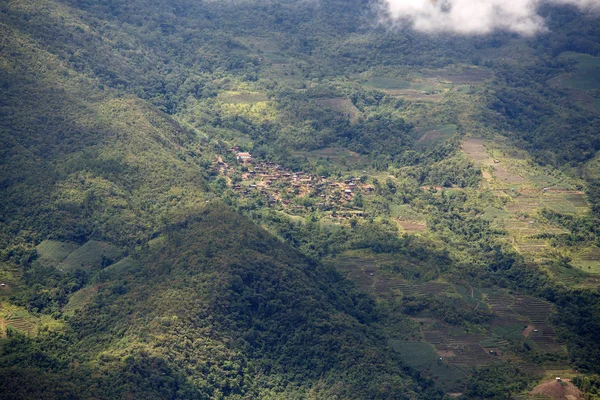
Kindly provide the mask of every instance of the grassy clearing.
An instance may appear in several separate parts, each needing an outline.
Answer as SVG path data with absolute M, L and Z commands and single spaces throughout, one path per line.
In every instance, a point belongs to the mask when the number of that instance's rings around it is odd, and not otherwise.
M 378 89 L 394 90 L 403 89 L 407 89 L 411 88 L 411 83 L 407 81 L 383 76 L 375 76 L 370 79 L 363 84 L 366 86 Z
M 355 123 L 358 119 L 360 115 L 360 111 L 356 108 L 350 99 L 346 98 L 324 98 L 320 99 L 316 99 L 315 102 L 319 105 L 323 107 L 329 108 L 340 113 L 347 115 L 351 123 Z
M 420 149 L 425 149 L 434 147 L 452 137 L 457 131 L 457 126 L 452 124 L 448 124 L 444 125 L 438 125 L 424 128 L 417 131 L 420 136 L 415 145 L 415 148 Z
M 508 211 L 491 206 L 487 206 L 484 210 L 483 218 L 488 221 L 492 221 L 496 219 L 503 220 L 510 217 L 510 213 Z
M 100 266 L 104 263 L 110 262 L 107 260 L 114 260 L 119 254 L 119 249 L 115 246 L 105 242 L 93 241 L 89 241 L 71 253 L 66 257 L 60 265 L 60 268 L 66 270 L 72 270 L 78 268 L 88 269 L 95 266 Z
M 559 59 L 576 61 L 577 65 L 574 72 L 561 78 L 560 83 L 564 86 L 581 90 L 600 89 L 600 57 L 595 57 L 585 54 L 570 52 L 560 54 Z
M 104 271 L 112 273 L 117 274 L 121 273 L 134 266 L 134 262 L 132 258 L 130 257 L 125 257 L 117 262 L 105 268 Z
M 488 70 L 480 68 L 472 68 L 454 69 L 447 68 L 449 69 L 431 70 L 422 73 L 426 77 L 436 78 L 458 84 L 475 84 L 482 83 L 488 79 L 492 78 L 493 74 Z
M 254 104 L 268 101 L 266 94 L 258 92 L 245 92 L 230 91 L 226 92 L 219 93 L 217 99 L 226 103 L 235 104 Z
M 89 301 L 94 294 L 98 292 L 100 285 L 95 285 L 81 289 L 75 293 L 71 296 L 67 305 L 63 308 L 63 312 L 67 315 L 73 315 L 75 311 L 83 308 Z
M 52 263 L 59 263 L 64 260 L 67 256 L 78 248 L 79 248 L 79 245 L 71 243 L 68 243 L 51 240 L 45 240 L 36 247 L 36 251 L 38 255 L 38 260 L 42 261 L 46 261 Z
M 596 247 L 592 247 L 581 252 L 580 254 L 576 255 L 572 264 L 584 272 L 591 274 L 596 275 L 600 274 L 600 248 Z

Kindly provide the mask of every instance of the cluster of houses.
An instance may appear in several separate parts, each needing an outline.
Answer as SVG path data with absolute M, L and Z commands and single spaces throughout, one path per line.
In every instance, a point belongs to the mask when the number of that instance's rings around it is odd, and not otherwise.
M 237 151 L 233 148 L 238 165 L 237 167 L 229 166 L 220 159 L 216 162 L 219 172 L 229 177 L 241 171 L 241 182 L 232 183 L 231 187 L 242 196 L 248 196 L 258 192 L 264 195 L 269 205 L 275 207 L 279 207 L 295 214 L 314 210 L 331 211 L 330 217 L 334 219 L 343 219 L 353 217 L 364 217 L 364 213 L 354 200 L 359 193 L 366 195 L 373 192 L 374 188 L 354 177 L 350 177 L 340 180 L 306 173 L 302 171 L 293 171 L 281 165 L 267 161 L 259 161 L 253 158 L 250 153 Z

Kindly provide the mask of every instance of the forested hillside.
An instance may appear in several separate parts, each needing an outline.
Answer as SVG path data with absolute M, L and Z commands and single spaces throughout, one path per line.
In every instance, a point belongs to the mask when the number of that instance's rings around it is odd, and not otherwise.
M 483 34 L 424 33 L 382 17 L 383 2 L 366 0 L 124 1 L 62 0 L 11 0 L 0 3 L 0 385 L 7 398 L 333 398 L 344 399 L 529 398 L 561 389 L 578 398 L 596 398 L 600 371 L 600 246 L 598 226 L 600 207 L 600 25 L 597 15 L 574 6 L 542 5 L 537 12 L 549 28 L 527 37 L 506 30 Z

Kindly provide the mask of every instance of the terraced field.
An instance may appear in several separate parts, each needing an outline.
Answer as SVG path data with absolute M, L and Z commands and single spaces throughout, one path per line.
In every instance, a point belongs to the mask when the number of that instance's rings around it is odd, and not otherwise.
M 553 309 L 550 304 L 542 300 L 527 296 L 519 296 L 496 292 L 489 292 L 487 296 L 488 303 L 494 313 L 498 316 L 495 325 L 500 326 L 506 326 L 515 325 L 515 331 L 517 326 L 521 325 L 522 336 L 530 338 L 539 348 L 542 352 L 549 352 L 556 353 L 565 351 L 565 347 L 557 342 L 557 336 L 554 330 L 548 323 L 548 319 Z M 518 339 L 518 336 L 512 335 L 508 339 Z
M 425 222 L 414 221 L 404 220 L 397 220 L 398 225 L 408 234 L 411 234 L 423 232 L 427 230 L 427 226 Z
M 423 335 L 426 341 L 434 346 L 438 354 L 444 358 L 449 364 L 460 366 L 472 366 L 489 364 L 498 361 L 498 358 L 485 350 L 480 344 L 484 337 L 478 334 L 458 333 L 451 330 L 449 325 L 438 323 L 423 327 Z
M 375 256 L 353 253 L 332 258 L 329 262 L 362 289 L 379 299 L 397 299 L 403 296 L 426 297 L 436 295 L 438 299 L 462 297 L 473 309 L 480 307 L 488 308 L 494 314 L 484 330 L 449 324 L 429 313 L 412 317 L 416 336 L 410 336 L 412 341 L 390 340 L 390 346 L 400 353 L 406 363 L 427 373 L 438 385 L 446 390 L 460 392 L 464 389 L 465 378 L 469 376 L 472 367 L 504 362 L 511 360 L 523 371 L 536 376 L 544 375 L 548 366 L 520 360 L 513 352 L 515 347 L 530 347 L 545 353 L 565 353 L 565 347 L 557 341 L 556 333 L 548 321 L 553 309 L 550 303 L 529 296 L 512 294 L 505 291 L 462 286 L 436 280 L 421 283 L 402 278 L 400 274 L 386 267 L 389 260 Z M 421 341 L 413 341 L 420 336 Z M 403 328 L 393 327 L 398 330 Z
M 430 344 L 422 342 L 404 342 L 391 339 L 388 343 L 390 347 L 397 351 L 406 364 L 425 372 L 426 375 L 433 379 L 436 384 L 441 388 L 447 391 L 460 391 L 464 389 L 464 380 L 467 375 L 466 372 L 456 366 L 445 361 L 444 357 L 440 357 L 435 350 Z
M 545 170 L 529 165 L 523 154 L 514 152 L 509 148 L 503 148 L 493 144 L 486 144 L 483 139 L 469 138 L 462 145 L 463 152 L 474 162 L 481 167 L 484 173 L 484 182 L 480 190 L 489 191 L 504 202 L 505 206 L 501 208 L 489 206 L 485 211 L 483 217 L 508 233 L 508 241 L 517 251 L 538 261 L 550 258 L 553 251 L 548 238 L 541 238 L 541 234 L 559 235 L 569 233 L 565 230 L 545 223 L 543 219 L 538 218 L 538 213 L 544 209 L 549 209 L 560 213 L 573 215 L 587 212 L 589 208 L 583 192 L 576 189 L 556 173 L 551 174 Z M 597 264 L 600 272 L 600 257 Z
M 36 323 L 26 316 L 8 314 L 3 318 L 5 327 L 8 328 L 16 329 L 20 331 L 30 335 L 35 333 Z

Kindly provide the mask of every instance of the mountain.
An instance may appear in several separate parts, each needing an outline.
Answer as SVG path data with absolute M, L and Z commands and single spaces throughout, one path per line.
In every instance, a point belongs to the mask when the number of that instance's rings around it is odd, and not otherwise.
M 210 398 L 224 396 L 236 398 L 296 397 L 385 398 L 393 397 L 414 398 L 418 387 L 398 358 L 382 351 L 382 338 L 373 326 L 378 317 L 372 300 L 354 290 L 333 271 L 315 264 L 221 204 L 214 203 L 194 215 L 169 226 L 167 236 L 155 239 L 149 247 L 133 254 L 127 266 L 109 266 L 90 284 L 95 293 L 79 304 L 61 332 L 43 332 L 35 339 L 17 335 L 4 349 L 4 393 L 12 393 L 15 398 L 69 397 L 84 398 Z M 33 374 L 41 386 L 25 385 L 15 377 Z M 67 387 L 55 386 L 61 376 L 71 382 Z M 440 396 L 431 386 L 424 396 Z M 46 393 L 48 384 L 55 390 Z M 354 305 L 366 303 L 358 310 Z

